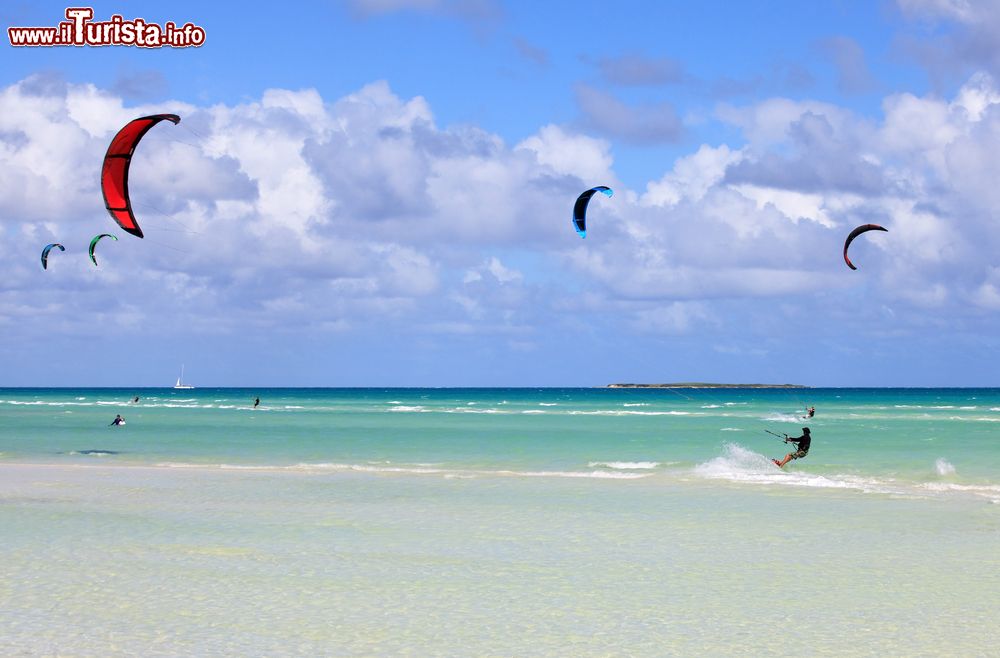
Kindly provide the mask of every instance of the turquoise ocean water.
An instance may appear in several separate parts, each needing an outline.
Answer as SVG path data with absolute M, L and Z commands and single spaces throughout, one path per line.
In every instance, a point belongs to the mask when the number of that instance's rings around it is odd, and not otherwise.
M 415 655 L 419 656 L 744 655 L 995 655 L 1000 633 L 1000 389 L 0 389 L 0 655 Z M 809 456 L 779 471 L 768 459 L 784 455 L 787 446 L 764 430 L 797 436 L 806 424 L 814 436 Z M 117 412 L 127 418 L 125 427 L 108 427 Z M 800 419 L 811 404 L 816 418 Z

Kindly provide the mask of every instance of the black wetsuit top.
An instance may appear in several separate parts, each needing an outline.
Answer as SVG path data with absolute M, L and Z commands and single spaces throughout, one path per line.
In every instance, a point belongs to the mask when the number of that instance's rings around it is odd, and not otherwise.
M 801 437 L 789 438 L 788 441 L 794 442 L 797 446 L 799 450 L 808 452 L 811 442 L 811 436 L 808 434 L 803 434 Z

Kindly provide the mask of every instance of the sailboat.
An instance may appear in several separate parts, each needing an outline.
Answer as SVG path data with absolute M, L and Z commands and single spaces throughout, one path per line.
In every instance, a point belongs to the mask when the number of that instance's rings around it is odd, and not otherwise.
M 182 364 L 180 376 L 177 379 L 174 389 L 193 389 L 195 386 L 187 385 L 182 383 L 184 371 L 184 365 Z

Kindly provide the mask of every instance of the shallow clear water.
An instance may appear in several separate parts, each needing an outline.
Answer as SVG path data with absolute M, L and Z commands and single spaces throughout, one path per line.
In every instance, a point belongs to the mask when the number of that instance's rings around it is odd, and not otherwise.
M 606 390 L 602 389 L 384 390 L 7 390 L 0 395 L 0 655 L 573 655 L 987 655 L 1000 645 L 1000 440 L 1000 390 Z M 816 407 L 811 454 L 780 472 L 767 459 L 784 453 L 785 444 L 762 430 L 798 435 L 805 405 Z M 127 417 L 125 428 L 106 426 L 117 412 Z

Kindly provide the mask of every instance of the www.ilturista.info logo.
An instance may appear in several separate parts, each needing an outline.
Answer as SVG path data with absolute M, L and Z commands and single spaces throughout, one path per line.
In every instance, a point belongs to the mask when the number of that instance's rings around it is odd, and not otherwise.
M 138 18 L 127 20 L 115 13 L 109 21 L 93 21 L 94 10 L 89 7 L 70 7 L 65 10 L 66 21 L 62 21 L 55 27 L 8 27 L 7 31 L 11 45 L 24 47 L 35 46 L 135 46 L 147 48 L 174 47 L 197 47 L 205 43 L 205 29 L 189 22 L 180 27 L 171 21 L 161 25 Z

